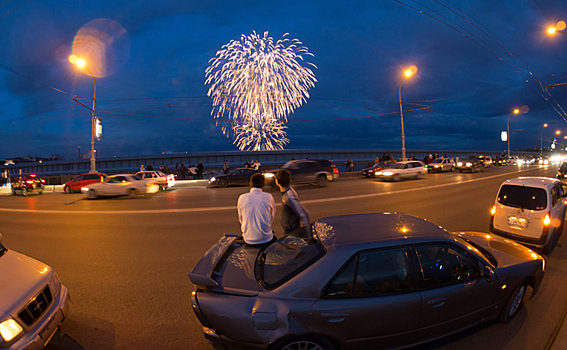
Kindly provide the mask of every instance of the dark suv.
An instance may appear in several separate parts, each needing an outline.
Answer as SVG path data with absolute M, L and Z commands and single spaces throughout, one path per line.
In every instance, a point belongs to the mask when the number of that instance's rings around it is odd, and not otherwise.
M 11 187 L 11 191 L 14 196 L 18 192 L 25 196 L 29 193 L 36 193 L 43 194 L 45 180 L 41 179 L 37 175 L 33 174 L 22 174 L 17 177 L 15 181 L 12 182 Z
M 323 159 L 305 159 L 301 160 L 293 160 L 286 163 L 281 167 L 291 172 L 292 183 L 299 184 L 297 183 L 308 184 L 316 184 L 321 187 L 326 186 L 328 182 L 338 178 L 339 174 L 338 170 L 332 161 Z M 271 186 L 276 187 L 274 176 L 277 170 L 265 174 L 265 178 L 272 178 Z

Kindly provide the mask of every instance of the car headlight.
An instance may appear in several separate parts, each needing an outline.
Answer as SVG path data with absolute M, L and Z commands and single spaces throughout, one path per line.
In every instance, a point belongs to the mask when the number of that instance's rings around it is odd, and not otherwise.
M 13 319 L 11 318 L 0 323 L 0 334 L 3 339 L 5 342 L 9 342 L 19 336 L 23 331 L 22 327 Z
M 376 174 L 374 175 L 381 175 L 384 173 L 380 171 L 378 171 L 374 173 Z
M 81 190 L 82 192 L 86 192 L 90 190 L 89 189 L 88 187 L 82 187 Z
M 388 176 L 394 175 L 393 174 L 393 172 L 383 172 L 383 175 Z
M 264 176 L 266 178 L 271 178 L 275 176 L 273 173 L 265 173 Z
M 55 298 L 59 293 L 61 288 L 61 284 L 60 279 L 56 272 L 54 270 L 51 277 L 51 278 L 49 282 L 50 288 L 52 292 L 52 294 Z
M 211 182 L 211 183 L 216 181 L 216 178 L 214 177 L 212 177 L 209 182 Z
M 466 164 L 467 167 L 471 167 L 472 165 L 472 163 L 468 162 Z
M 462 162 L 458 162 L 457 165 L 457 166 L 461 166 L 464 164 Z

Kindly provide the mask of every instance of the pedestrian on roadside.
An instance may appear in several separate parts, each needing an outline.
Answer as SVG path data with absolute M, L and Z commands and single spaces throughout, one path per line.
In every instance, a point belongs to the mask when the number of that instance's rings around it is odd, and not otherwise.
M 181 180 L 185 180 L 186 173 L 187 169 L 182 163 L 179 170 L 180 172 L 180 174 Z
M 224 174 L 228 174 L 229 170 L 229 165 L 228 160 L 225 160 L 225 161 L 223 165 L 223 172 Z
M 246 160 L 245 164 L 242 166 L 245 168 L 250 168 L 251 166 L 248 160 Z
M 191 163 L 189 170 L 190 175 L 191 179 L 195 180 L 197 175 L 197 171 L 196 167 L 192 164 Z
M 153 165 L 152 167 L 151 162 L 149 162 L 147 167 L 145 168 L 149 171 L 153 170 Z
M 285 234 L 287 234 L 301 227 L 309 227 L 310 220 L 308 212 L 300 203 L 297 193 L 291 186 L 291 173 L 285 169 L 281 169 L 277 171 L 275 178 L 276 184 L 279 188 L 282 195 L 282 201 L 281 224 Z
M 353 160 L 351 159 L 353 158 L 349 158 L 349 170 L 347 171 L 352 172 L 354 172 L 354 167 L 355 165 Z
M 145 171 L 143 163 L 140 167 L 140 172 L 141 172 Z
M 6 184 L 6 169 L 4 169 L 1 174 L 2 181 L 1 182 L 2 186 L 5 186 Z
M 255 170 L 259 170 L 261 166 L 261 163 L 257 160 L 256 159 L 254 163 L 255 169 Z
M 253 174 L 250 180 L 250 192 L 239 196 L 237 204 L 238 217 L 241 225 L 242 234 L 244 242 L 250 245 L 262 245 L 275 242 L 277 239 L 272 229 L 272 225 L 276 210 L 274 198 L 271 194 L 262 191 L 266 180 L 262 174 Z
M 175 172 L 175 174 L 178 178 L 179 176 L 179 163 L 176 163 L 174 170 Z
M 201 161 L 199 161 L 197 167 L 197 173 L 198 179 L 203 179 L 204 167 Z
M 167 174 L 171 174 L 171 169 L 169 168 L 167 164 L 165 164 L 163 170 L 164 173 Z

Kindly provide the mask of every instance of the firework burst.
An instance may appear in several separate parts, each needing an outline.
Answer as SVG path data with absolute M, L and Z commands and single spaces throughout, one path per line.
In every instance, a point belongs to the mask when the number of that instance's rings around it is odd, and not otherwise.
M 265 150 L 282 149 L 289 141 L 284 130 L 288 115 L 303 104 L 309 96 L 308 90 L 314 86 L 316 81 L 313 71 L 300 63 L 306 55 L 313 56 L 299 40 L 286 38 L 287 34 L 276 42 L 265 32 L 263 37 L 254 32 L 249 36 L 242 35 L 240 41 L 231 41 L 226 45 L 209 61 L 210 65 L 205 72 L 205 84 L 210 85 L 207 95 L 213 99 L 213 107 L 211 114 L 216 120 L 226 117 L 233 126 L 223 126 L 223 131 L 228 137 L 232 130 L 235 137 L 234 143 L 242 150 Z M 306 66 L 317 67 L 311 63 L 306 62 Z

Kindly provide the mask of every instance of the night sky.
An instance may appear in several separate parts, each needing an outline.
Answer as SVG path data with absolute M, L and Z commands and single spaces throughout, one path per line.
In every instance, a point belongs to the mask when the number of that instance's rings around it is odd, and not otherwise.
M 290 39 L 299 39 L 312 55 L 304 58 L 318 67 L 313 70 L 317 80 L 306 103 L 288 116 L 286 149 L 373 149 L 396 150 L 402 148 L 398 92 L 404 68 L 414 64 L 419 71 L 401 85 L 407 154 L 414 150 L 504 150 L 508 146 L 499 139 L 511 110 L 527 105 L 529 112 L 510 116 L 511 149 L 540 147 L 540 131 L 546 147 L 553 140 L 556 130 L 561 130 L 560 144 L 567 133 L 567 85 L 546 88 L 552 84 L 567 83 L 567 34 L 546 35 L 547 27 L 567 20 L 566 0 L 397 1 L 393 0 L 353 1 L 156 1 L 13 0 L 0 4 L 0 158 L 60 155 L 70 159 L 90 149 L 91 111 L 73 101 L 73 97 L 91 108 L 94 84 L 91 76 L 69 62 L 74 40 L 100 54 L 100 61 L 86 63 L 96 76 L 96 116 L 103 118 L 103 138 L 95 144 L 99 157 L 185 152 L 227 151 L 237 150 L 232 138 L 227 138 L 211 115 L 212 105 L 205 83 L 205 70 L 222 46 L 247 34 L 268 32 L 276 41 L 287 33 Z M 80 42 L 81 33 L 97 34 L 105 49 L 102 54 L 93 43 Z

